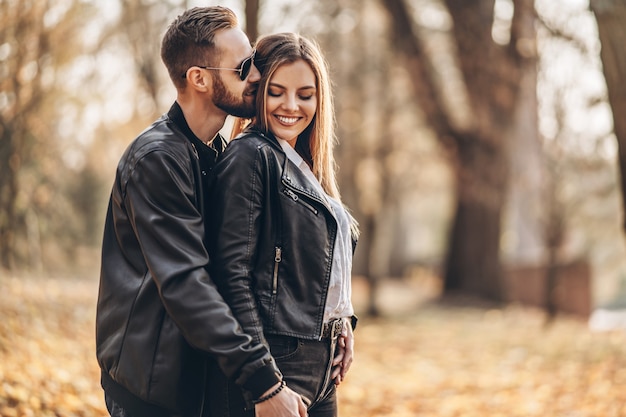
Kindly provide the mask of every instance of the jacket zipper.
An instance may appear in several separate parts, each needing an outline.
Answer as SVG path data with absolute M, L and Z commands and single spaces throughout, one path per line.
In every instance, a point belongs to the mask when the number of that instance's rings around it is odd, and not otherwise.
M 279 264 L 282 260 L 282 250 L 280 247 L 276 247 L 275 250 L 274 269 L 273 273 L 272 292 L 273 295 L 276 295 L 277 291 L 278 270 Z
M 291 190 L 287 188 L 284 188 L 284 193 L 290 197 L 294 202 L 298 202 L 303 205 L 317 215 L 318 213 L 318 209 L 317 209 L 313 206 L 307 202 L 299 198 L 299 196 Z
M 335 228 L 330 234 L 330 241 L 332 242 L 330 255 L 331 263 L 334 256 L 335 248 L 335 242 L 337 234 L 337 228 Z M 320 342 L 322 340 L 323 332 L 323 326 L 324 328 L 323 322 L 319 334 L 319 338 Z M 323 297 L 323 305 L 325 306 L 327 299 L 328 284 L 326 287 L 326 296 Z M 327 278 L 330 280 L 330 277 Z

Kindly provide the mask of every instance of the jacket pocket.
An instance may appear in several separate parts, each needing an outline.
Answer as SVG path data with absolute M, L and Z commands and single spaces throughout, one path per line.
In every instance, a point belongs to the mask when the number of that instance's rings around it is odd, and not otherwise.
M 281 335 L 267 335 L 265 336 L 269 346 L 271 354 L 275 359 L 277 361 L 288 359 L 292 357 L 297 354 L 301 346 L 299 339 L 294 337 Z
M 307 208 L 308 209 L 316 215 L 318 214 L 319 210 L 312 205 L 302 199 L 295 193 L 292 190 L 285 188 L 283 192 L 295 202 L 300 204 Z

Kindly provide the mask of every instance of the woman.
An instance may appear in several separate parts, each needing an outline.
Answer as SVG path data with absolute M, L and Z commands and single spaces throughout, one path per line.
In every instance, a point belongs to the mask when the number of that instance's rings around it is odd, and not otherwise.
M 353 251 L 357 235 L 357 224 L 342 204 L 336 181 L 333 148 L 335 139 L 332 99 L 327 66 L 317 46 L 312 42 L 296 34 L 284 33 L 264 37 L 257 41 L 255 63 L 261 74 L 257 96 L 257 114 L 246 129 L 231 142 L 216 166 L 213 198 L 220 203 L 209 221 L 211 232 L 207 235 L 217 237 L 212 243 L 212 275 L 245 331 L 256 340 L 267 343 L 288 387 L 302 396 L 311 417 L 331 417 L 337 415 L 336 385 L 342 381 L 352 361 L 352 329 L 356 322 L 352 305 L 350 281 Z M 252 406 L 262 407 L 263 401 L 254 403 L 233 391 L 235 385 L 217 384 L 218 394 L 226 415 L 253 415 Z

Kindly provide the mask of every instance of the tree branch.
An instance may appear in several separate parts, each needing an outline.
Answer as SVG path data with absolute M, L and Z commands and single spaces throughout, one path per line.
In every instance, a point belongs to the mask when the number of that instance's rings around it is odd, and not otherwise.
M 435 72 L 429 58 L 425 52 L 407 6 L 403 0 L 382 0 L 383 5 L 389 13 L 392 22 L 391 37 L 394 42 L 392 46 L 405 57 L 407 65 L 415 91 L 426 119 L 438 137 L 442 138 L 451 136 L 452 128 L 449 118 L 444 112 L 445 106 L 440 92 L 435 89 L 436 83 L 433 76 Z

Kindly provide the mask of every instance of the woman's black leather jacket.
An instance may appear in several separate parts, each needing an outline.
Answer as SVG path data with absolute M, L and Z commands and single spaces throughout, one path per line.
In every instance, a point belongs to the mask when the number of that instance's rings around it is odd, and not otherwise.
M 321 338 L 324 313 L 337 230 L 337 223 L 327 202 L 313 187 L 305 176 L 287 157 L 275 138 L 254 130 L 250 130 L 232 141 L 220 157 L 214 171 L 216 183 L 213 187 L 213 199 L 221 202 L 211 208 L 209 240 L 212 248 L 212 275 L 222 293 L 245 330 L 258 341 L 265 341 L 263 334 L 285 335 L 312 340 Z
M 278 381 L 280 376 L 267 348 L 244 333 L 207 273 L 209 261 L 205 243 L 205 225 L 206 209 L 213 203 L 207 197 L 205 179 L 218 154 L 203 143 L 190 131 L 176 102 L 170 112 L 159 119 L 129 146 L 119 164 L 107 214 L 103 242 L 101 275 L 96 323 L 97 358 L 102 371 L 102 385 L 109 395 L 134 415 L 161 415 L 200 416 L 204 407 L 208 360 L 216 358 L 223 372 L 257 397 Z

